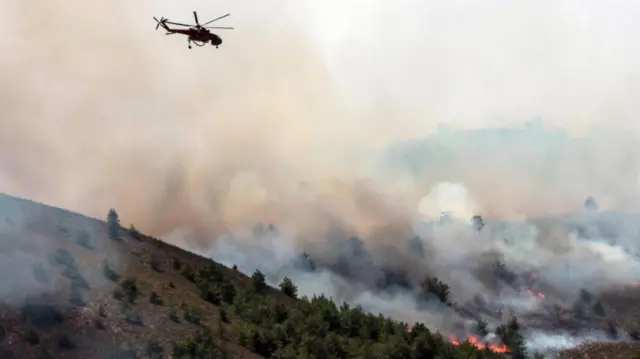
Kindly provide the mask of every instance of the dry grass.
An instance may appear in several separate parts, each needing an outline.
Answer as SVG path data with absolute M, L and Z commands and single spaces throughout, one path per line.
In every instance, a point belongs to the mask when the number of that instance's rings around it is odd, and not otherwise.
M 111 358 L 112 353 L 125 345 L 141 354 L 146 353 L 147 342 L 155 339 L 169 355 L 174 341 L 194 336 L 200 329 L 207 328 L 221 337 L 222 344 L 233 358 L 260 358 L 237 344 L 230 334 L 229 325 L 219 319 L 220 308 L 200 298 L 200 291 L 172 265 L 175 259 L 197 268 L 211 261 L 146 236 L 137 241 L 127 232 L 119 242 L 109 239 L 103 222 L 53 208 L 0 195 L 0 220 L 5 222 L 0 227 L 1 269 L 3 276 L 20 278 L 0 286 L 2 291 L 0 310 L 0 358 L 52 358 Z M 64 274 L 66 266 L 56 262 L 53 255 L 60 250 L 68 251 L 75 260 L 78 271 L 89 284 L 90 288 L 79 290 L 87 303 L 86 307 L 74 307 L 69 301 L 73 282 Z M 102 265 L 105 258 L 121 279 L 135 278 L 139 293 L 134 305 L 127 306 L 113 296 L 118 284 L 104 277 Z M 24 318 L 22 310 L 28 297 L 29 303 L 37 302 L 60 317 L 52 323 L 42 323 L 32 318 Z M 237 286 L 249 285 L 249 277 L 218 264 L 224 275 Z M 180 308 L 185 305 L 202 313 L 200 325 L 186 322 Z M 90 249 L 76 242 L 80 231 L 90 232 Z M 37 265 L 49 278 L 48 282 L 38 281 L 34 269 Z M 153 290 L 162 301 L 162 305 L 151 303 L 149 299 Z M 137 314 L 141 318 L 141 324 L 130 321 Z M 178 323 L 170 318 L 173 311 L 179 318 Z M 281 296 L 276 290 L 272 294 Z

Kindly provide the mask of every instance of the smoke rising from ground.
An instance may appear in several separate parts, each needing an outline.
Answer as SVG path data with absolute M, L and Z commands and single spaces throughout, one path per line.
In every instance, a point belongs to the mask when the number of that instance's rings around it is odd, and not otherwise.
M 2 47 L 13 50 L 3 57 L 2 185 L 8 192 L 26 195 L 99 216 L 111 205 L 141 228 L 161 234 L 183 225 L 205 233 L 223 233 L 236 224 L 294 218 L 296 225 L 317 233 L 318 216 L 348 217 L 352 225 L 366 228 L 392 212 L 371 208 L 393 205 L 413 213 L 421 198 L 442 181 L 464 182 L 478 202 L 478 210 L 502 216 L 516 212 L 567 210 L 589 192 L 605 204 L 629 206 L 629 198 L 637 198 L 637 155 L 616 130 L 634 131 L 638 77 L 638 53 L 632 45 L 637 30 L 635 5 L 564 2 L 473 3 L 457 2 L 446 6 L 409 2 L 362 7 L 333 1 L 302 5 L 284 1 L 269 6 L 257 4 L 247 8 L 228 2 L 177 4 L 165 2 L 105 3 L 94 5 L 49 2 L 32 9 L 19 2 L 4 3 Z M 606 126 L 611 136 L 553 158 L 538 157 L 534 169 L 524 165 L 540 149 L 519 147 L 505 153 L 499 141 L 486 143 L 480 155 L 432 164 L 428 176 L 399 184 L 397 174 L 371 173 L 370 164 L 380 152 L 373 152 L 398 140 L 429 135 L 441 121 L 459 127 L 479 127 L 520 122 L 540 114 L 549 124 L 583 132 Z M 234 14 L 224 22 L 238 29 L 221 33 L 225 42 L 219 51 L 207 48 L 188 51 L 184 39 L 153 31 L 152 15 L 188 22 L 194 7 L 204 19 L 228 11 Z M 554 161 L 561 170 L 545 168 Z
M 530 221 L 530 217 L 576 210 L 588 194 L 596 197 L 603 208 L 637 212 L 639 160 L 635 142 L 640 84 L 640 53 L 636 47 L 640 6 L 626 2 L 567 1 L 401 2 L 348 3 L 333 1 L 302 4 L 284 0 L 243 6 L 229 1 L 179 3 L 164 1 L 82 3 L 57 0 L 35 5 L 11 0 L 0 5 L 0 46 L 8 50 L 0 59 L 0 167 L 1 190 L 102 217 L 113 206 L 126 223 L 232 264 L 260 265 L 277 282 L 281 273 L 308 275 L 285 267 L 296 254 L 306 249 L 339 272 L 339 257 L 354 250 L 338 246 L 353 234 L 363 240 L 370 256 L 363 259 L 362 288 L 328 272 L 316 276 L 320 290 L 389 310 L 408 308 L 396 317 L 416 318 L 407 293 L 399 290 L 394 302 L 363 289 L 384 277 L 379 268 L 411 269 L 408 275 L 414 282 L 431 272 L 450 284 L 454 295 L 467 300 L 486 288 L 474 275 L 482 254 L 500 252 L 508 266 L 544 269 L 551 285 L 599 286 L 593 277 L 606 277 L 604 287 L 628 282 L 622 271 L 636 260 L 613 246 L 578 243 L 563 227 Z M 153 16 L 188 22 L 195 7 L 202 20 L 231 12 L 223 25 L 237 29 L 220 33 L 224 41 L 219 51 L 210 46 L 187 51 L 185 39 L 153 31 Z M 516 225 L 492 228 L 478 237 L 465 223 L 431 229 L 421 221 L 435 218 L 443 210 L 464 221 L 477 212 L 491 219 L 519 219 Z M 535 127 L 524 135 L 485 130 L 466 137 L 457 130 L 520 125 L 534 116 L 542 116 L 545 126 L 569 132 L 550 135 Z M 270 242 L 257 244 L 251 228 L 257 222 L 273 223 L 282 233 Z M 407 256 L 406 239 L 420 235 L 425 258 Z M 441 122 L 452 126 L 424 146 L 401 142 L 434 135 Z M 311 292 L 317 282 L 297 277 Z M 617 238 L 630 240 L 625 228 L 617 228 Z M 602 271 L 584 271 L 586 257 L 591 263 Z M 514 248 L 503 243 L 506 237 L 519 241 Z M 567 265 L 581 277 L 567 277 Z M 262 246 L 257 253 L 246 245 Z

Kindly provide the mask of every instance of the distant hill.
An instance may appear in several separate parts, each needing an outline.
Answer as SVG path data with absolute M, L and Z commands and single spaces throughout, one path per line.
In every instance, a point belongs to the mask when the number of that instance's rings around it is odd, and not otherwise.
M 511 155 L 515 152 L 520 154 L 519 159 L 525 156 L 538 162 L 545 162 L 553 164 L 553 160 L 561 153 L 569 151 L 580 152 L 590 145 L 590 140 L 572 138 L 562 131 L 548 131 L 543 128 L 541 123 L 537 121 L 531 121 L 521 128 L 504 127 L 461 130 L 452 130 L 445 126 L 441 126 L 436 134 L 428 137 L 398 142 L 385 149 L 380 158 L 380 165 L 384 168 L 389 168 L 420 173 L 424 175 L 438 175 L 438 171 L 455 169 L 459 166 L 468 165 L 470 160 L 484 162 L 493 160 L 487 155 Z M 518 163 L 510 163 L 510 168 L 517 168 Z M 531 162 L 518 164 L 524 166 L 533 166 Z

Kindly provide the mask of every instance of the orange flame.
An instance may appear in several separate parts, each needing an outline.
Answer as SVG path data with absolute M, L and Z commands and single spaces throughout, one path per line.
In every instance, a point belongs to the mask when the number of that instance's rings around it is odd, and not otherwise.
M 543 292 L 539 292 L 535 293 L 536 296 L 542 299 L 545 299 L 546 296 L 545 295 Z M 534 293 L 531 289 L 527 289 L 526 292 L 529 295 L 534 295 Z
M 510 352 L 509 348 L 505 345 L 485 344 L 480 342 L 476 336 L 470 336 L 467 340 L 473 346 L 480 350 L 488 349 L 489 350 L 496 353 L 506 353 Z M 458 340 L 453 336 L 450 338 L 453 345 L 457 346 L 461 344 L 462 342 Z

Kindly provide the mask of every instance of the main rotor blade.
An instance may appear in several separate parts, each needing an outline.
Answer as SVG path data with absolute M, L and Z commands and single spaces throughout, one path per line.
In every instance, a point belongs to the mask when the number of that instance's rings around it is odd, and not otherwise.
M 207 22 L 208 23 L 206 23 L 201 26 L 204 26 L 213 22 L 219 20 L 228 16 L 230 16 L 230 13 L 229 13 L 225 15 L 224 15 Z
M 194 16 L 196 25 L 199 25 L 198 19 L 196 11 L 193 11 Z
M 206 27 L 204 28 L 211 29 L 235 29 L 232 27 L 218 27 L 212 26 L 214 27 Z
M 182 26 L 190 27 L 194 25 L 189 25 L 185 24 L 172 22 L 166 21 L 164 22 L 167 24 Z

